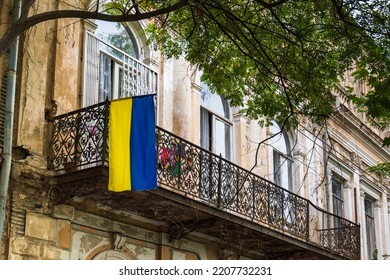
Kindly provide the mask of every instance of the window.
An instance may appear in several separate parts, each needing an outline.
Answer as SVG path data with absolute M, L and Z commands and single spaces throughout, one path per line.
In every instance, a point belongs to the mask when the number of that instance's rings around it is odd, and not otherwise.
M 334 217 L 334 228 L 339 228 L 342 226 L 342 222 L 340 218 L 341 217 L 343 217 L 343 209 L 342 188 L 342 183 L 337 179 L 333 177 L 332 180 L 332 196 L 333 210 L 333 214 L 337 216 Z
M 200 125 L 200 142 L 202 147 L 228 160 L 232 160 L 232 144 L 231 146 L 232 124 L 230 118 L 230 109 L 227 100 L 222 96 L 212 93 L 208 87 L 202 82 Z
M 374 253 L 375 247 L 375 228 L 373 212 L 373 202 L 365 197 L 364 201 L 365 219 L 366 227 L 367 249 L 367 253 L 369 258 L 372 258 Z
M 97 19 L 95 22 L 98 26 L 95 32 L 96 36 L 103 41 L 130 55 L 135 58 L 139 59 L 140 55 L 139 56 L 139 51 L 136 40 L 134 36 L 129 27 L 129 26 L 118 23 L 102 21 Z
M 292 174 L 292 164 L 290 139 L 287 132 L 280 127 L 277 123 L 273 122 L 269 127 L 269 133 L 273 136 L 269 141 L 269 145 L 270 149 L 269 152 L 271 175 L 274 183 L 280 187 L 275 189 L 271 195 L 269 205 L 270 209 L 269 213 L 271 222 L 276 225 L 283 227 L 287 229 L 291 229 L 295 227 L 296 205 L 291 196 L 291 192 L 293 191 Z
M 280 125 L 273 123 L 270 127 L 270 131 L 271 135 L 279 134 L 272 139 L 270 144 L 273 150 L 273 155 L 272 153 L 273 161 L 273 179 L 274 183 L 286 189 L 291 191 L 293 190 L 292 181 L 292 168 L 291 147 L 288 135 L 286 131 L 281 131 Z
M 133 96 L 151 94 L 157 93 L 157 72 L 145 64 L 139 61 L 141 50 L 140 46 L 142 45 L 142 55 L 151 54 L 145 41 L 141 23 L 137 22 L 119 24 L 95 20 L 95 22 L 87 25 L 84 36 L 83 73 L 82 105 L 85 107 L 97 104 L 106 100 L 110 100 Z M 89 142 L 83 144 L 93 150 L 94 155 L 98 156 L 101 154 L 95 151 L 101 144 L 103 132 L 104 124 L 103 118 L 92 118 L 87 120 L 83 131 L 78 131 L 80 134 L 80 139 L 85 139 Z M 82 153 L 81 157 L 90 156 L 89 153 Z M 87 169 L 91 165 L 84 165 Z M 133 34 L 137 34 L 136 38 Z
M 133 35 L 129 28 L 121 24 L 111 22 L 97 21 L 98 27 L 95 32 L 96 36 L 103 42 L 108 44 L 100 43 L 100 71 L 99 75 L 100 79 L 99 89 L 98 102 L 102 102 L 106 99 L 115 99 L 124 97 L 123 87 L 124 85 L 124 71 L 127 55 L 137 59 L 139 58 L 139 53 L 137 45 Z

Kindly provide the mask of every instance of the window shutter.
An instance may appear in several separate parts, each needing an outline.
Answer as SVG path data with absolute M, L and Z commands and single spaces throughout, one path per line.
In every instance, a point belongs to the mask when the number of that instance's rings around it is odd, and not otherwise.
M 92 35 L 87 32 L 85 36 L 84 57 L 84 88 L 83 93 L 84 97 L 84 101 L 83 103 L 84 107 L 96 104 L 98 103 L 98 94 L 97 96 L 99 85 L 99 67 L 100 59 L 99 55 L 100 53 L 99 44 L 99 40 Z

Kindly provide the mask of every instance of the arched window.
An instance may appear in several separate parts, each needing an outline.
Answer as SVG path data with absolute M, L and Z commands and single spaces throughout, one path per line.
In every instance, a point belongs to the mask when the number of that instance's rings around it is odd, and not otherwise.
M 96 21 L 87 23 L 84 44 L 84 54 L 83 59 L 84 63 L 83 98 L 83 106 L 93 105 L 107 99 L 111 100 L 125 97 L 155 93 L 157 92 L 157 73 L 141 61 L 146 55 L 150 55 L 150 51 L 146 43 L 146 36 L 143 32 L 143 26 L 141 22 L 121 23 L 116 23 L 97 20 Z
M 123 253 L 112 250 L 106 250 L 99 253 L 95 256 L 94 255 L 93 260 L 127 260 L 134 259 Z
M 94 34 L 101 40 L 100 47 L 100 65 L 99 94 L 98 101 L 100 102 L 105 100 L 106 98 L 111 99 L 117 99 L 125 96 L 123 91 L 124 81 L 124 63 L 128 63 L 126 62 L 128 56 L 138 59 L 139 57 L 139 50 L 134 36 L 129 27 L 119 23 L 101 21 L 97 20 L 95 23 L 97 24 L 97 28 Z
M 293 190 L 292 179 L 292 167 L 291 146 L 289 138 L 287 133 L 285 130 L 281 131 L 281 127 L 274 122 L 270 127 L 270 134 L 272 135 L 279 134 L 270 140 L 270 145 L 272 148 L 273 172 L 273 179 L 274 183 L 286 189 L 291 191 Z
M 207 84 L 201 83 L 202 89 L 201 96 L 200 142 L 202 147 L 218 155 L 220 155 L 224 158 L 230 160 L 232 159 L 232 146 L 231 142 L 232 134 L 232 126 L 230 108 L 226 99 L 222 96 L 211 92 Z
M 96 20 L 97 28 L 95 32 L 96 36 L 103 41 L 134 57 L 134 58 L 138 59 L 140 58 L 139 51 L 139 47 L 137 43 L 136 39 L 129 26 L 121 23 L 110 22 L 98 20 Z

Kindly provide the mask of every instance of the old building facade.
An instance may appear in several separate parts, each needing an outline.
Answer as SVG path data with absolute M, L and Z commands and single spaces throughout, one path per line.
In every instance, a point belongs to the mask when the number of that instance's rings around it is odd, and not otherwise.
M 365 91 L 364 86 L 351 80 L 349 73 L 335 94 L 335 113 L 324 125 L 312 125 L 304 119 L 295 130 L 281 130 L 280 124 L 274 123 L 268 127 L 261 127 L 258 121 L 249 119 L 220 96 L 211 92 L 201 81 L 201 73 L 183 59 L 167 59 L 147 41 L 144 22 L 117 24 L 91 20 L 61 19 L 41 23 L 31 29 L 20 39 L 19 48 L 12 150 L 12 166 L 8 189 L 1 248 L 1 259 L 202 259 L 383 259 L 390 254 L 390 203 L 388 179 L 368 172 L 366 167 L 390 160 L 390 150 L 381 146 L 386 132 L 380 131 L 363 114 L 356 111 L 347 97 L 346 86 L 354 86 L 356 91 Z M 156 93 L 157 133 L 156 154 L 159 189 L 153 191 L 112 193 L 107 190 L 109 148 L 107 142 L 109 100 Z M 58 1 L 46 1 L 35 8 L 41 11 L 62 7 Z M 8 18 L 13 1 L 3 1 L 2 18 Z M 5 104 L 7 75 L 3 75 L 1 105 Z M 2 58 L 3 70 L 7 59 Z

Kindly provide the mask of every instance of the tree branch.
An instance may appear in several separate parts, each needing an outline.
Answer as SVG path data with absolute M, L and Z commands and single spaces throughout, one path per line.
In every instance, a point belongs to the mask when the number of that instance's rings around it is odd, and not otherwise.
M 346 14 L 344 14 L 342 6 L 341 7 L 337 0 L 331 0 L 332 3 L 336 10 L 337 14 L 340 18 L 340 20 L 346 24 L 361 30 L 372 34 L 377 34 L 381 35 L 388 36 L 390 35 L 389 32 L 382 32 L 368 28 L 366 28 L 360 25 L 356 22 L 352 20 L 348 19 Z
M 32 17 L 21 18 L 6 31 L 0 40 L 0 56 L 3 56 L 16 38 L 29 28 L 39 23 L 51 20 L 63 18 L 97 19 L 112 22 L 126 22 L 137 21 L 155 17 L 164 14 L 180 9 L 189 4 L 189 0 L 182 0 L 173 5 L 156 10 L 146 12 L 138 14 L 131 14 L 113 15 L 98 13 L 94 11 L 78 10 L 66 10 L 50 11 L 31 16 Z M 35 2 L 33 0 L 29 0 L 29 2 Z
M 287 3 L 287 2 L 291 0 L 281 0 L 273 2 L 269 1 L 257 0 L 254 1 L 258 3 L 267 9 L 271 9 L 283 4 Z
M 26 0 L 22 2 L 21 16 L 19 17 L 23 18 L 27 18 L 28 14 L 29 11 L 31 7 L 36 1 L 37 0 Z

